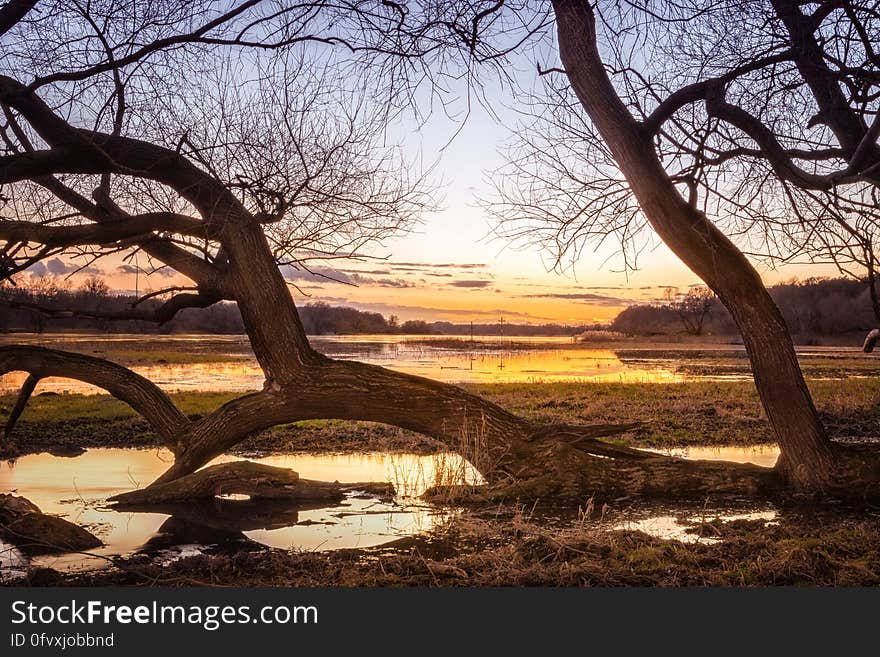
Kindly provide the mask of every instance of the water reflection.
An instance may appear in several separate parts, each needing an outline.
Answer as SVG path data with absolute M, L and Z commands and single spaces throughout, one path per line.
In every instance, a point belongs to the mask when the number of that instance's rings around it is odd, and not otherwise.
M 577 381 L 608 382 L 674 382 L 690 380 L 695 377 L 677 372 L 677 363 L 668 359 L 656 358 L 628 361 L 612 349 L 594 349 L 573 345 L 570 338 L 511 338 L 507 342 L 496 337 L 478 338 L 473 341 L 455 338 L 430 339 L 425 336 L 382 336 L 320 336 L 311 339 L 316 349 L 334 358 L 356 360 L 448 382 L 498 383 Z M 251 353 L 247 342 L 240 336 L 116 336 L 99 343 L 96 336 L 17 336 L 2 338 L 2 343 L 30 343 L 69 349 L 126 362 L 119 354 L 128 355 L 132 369 L 169 391 L 250 391 L 263 387 L 263 375 Z M 169 350 L 175 353 L 229 355 L 230 361 L 175 363 L 150 362 L 149 353 Z M 36 392 L 99 393 L 93 386 L 69 379 L 50 377 L 40 381 Z M 17 391 L 26 377 L 25 373 L 15 372 L 0 377 L 0 393 Z M 132 357 L 132 353 L 142 353 L 143 359 Z
M 671 449 L 653 450 L 669 456 L 673 456 L 695 460 L 711 460 L 744 463 L 751 463 L 758 466 L 772 468 L 776 463 L 780 453 L 777 445 L 758 445 L 756 446 L 706 446 L 684 447 Z
M 417 497 L 428 487 L 439 482 L 480 483 L 479 475 L 455 453 L 424 456 L 407 454 L 285 455 L 254 459 L 275 466 L 292 468 L 306 478 L 340 482 L 391 481 L 399 493 L 392 501 L 350 496 L 340 505 L 291 505 L 262 501 L 258 504 L 245 499 L 217 499 L 196 503 L 161 507 L 113 509 L 104 501 L 112 495 L 146 485 L 167 468 L 172 456 L 167 450 L 92 449 L 73 459 L 44 454 L 27 455 L 13 462 L 0 462 L 0 492 L 20 492 L 48 513 L 59 514 L 97 534 L 106 545 L 91 552 L 96 556 L 73 554 L 38 557 L 31 563 L 55 568 L 76 569 L 106 565 L 105 557 L 136 552 L 175 549 L 192 552 L 194 545 L 252 542 L 279 548 L 317 550 L 376 546 L 407 535 L 428 531 L 448 518 L 453 511 L 423 504 Z M 636 529 L 664 538 L 691 541 L 712 538 L 691 532 L 696 517 L 772 519 L 772 511 L 752 509 L 710 513 L 705 509 L 673 514 L 667 509 L 632 517 L 614 528 Z M 772 467 L 778 455 L 777 447 L 710 447 L 683 449 L 670 452 L 681 457 L 746 462 Z M 0 573 L 21 573 L 24 559 L 13 547 L 0 544 Z M 231 456 L 222 456 L 213 462 L 233 460 Z
M 715 524 L 741 520 L 761 520 L 768 523 L 777 521 L 779 513 L 775 507 L 767 505 L 757 509 L 754 502 L 749 502 L 747 506 L 738 507 L 734 506 L 688 508 L 683 502 L 674 506 L 645 507 L 625 510 L 621 513 L 627 517 L 624 521 L 611 524 L 610 529 L 640 531 L 663 540 L 675 540 L 686 543 L 712 543 L 720 541 Z M 653 450 L 666 455 L 695 460 L 710 460 L 747 463 L 770 468 L 775 465 L 780 453 L 777 445 L 759 445 L 755 446 L 706 446 Z
M 505 383 L 574 381 L 640 383 L 671 383 L 698 380 L 743 380 L 751 378 L 748 360 L 742 346 L 726 344 L 696 344 L 625 343 L 596 346 L 573 342 L 571 337 L 498 337 L 375 335 L 350 335 L 346 336 L 313 336 L 310 341 L 317 350 L 333 358 L 357 360 L 443 381 L 455 383 Z M 0 344 L 33 344 L 72 350 L 125 363 L 168 391 L 249 391 L 261 388 L 264 381 L 245 336 L 193 335 L 125 335 L 69 334 L 23 335 L 0 336 Z M 802 347 L 797 350 L 810 378 L 880 375 L 880 361 L 853 348 Z M 92 386 L 68 379 L 52 378 L 41 380 L 37 391 L 98 393 Z M 25 373 L 13 373 L 0 377 L 0 393 L 16 391 L 24 380 Z
M 172 456 L 167 450 L 138 450 L 105 448 L 90 450 L 72 460 L 39 453 L 0 464 L 0 492 L 19 491 L 47 513 L 60 514 L 95 533 L 106 545 L 93 551 L 94 557 L 76 554 L 42 556 L 33 560 L 32 564 L 65 569 L 97 567 L 107 563 L 102 557 L 201 542 L 213 535 L 213 542 L 248 540 L 274 547 L 320 550 L 371 546 L 431 529 L 451 512 L 422 504 L 416 497 L 433 484 L 457 475 L 459 483 L 479 483 L 479 475 L 456 454 L 425 455 L 397 454 L 316 455 L 273 456 L 254 460 L 276 466 L 293 468 L 305 478 L 340 482 L 391 481 L 399 492 L 393 501 L 350 496 L 342 504 L 322 507 L 222 499 L 202 503 L 144 509 L 114 509 L 104 502 L 108 496 L 148 484 L 167 468 Z M 0 569 L 17 565 L 21 555 L 0 544 Z M 238 459 L 224 455 L 213 463 Z
M 725 509 L 702 509 L 699 513 L 672 515 L 661 513 L 647 517 L 630 519 L 615 525 L 612 529 L 638 531 L 665 540 L 675 540 L 685 543 L 701 543 L 708 544 L 720 542 L 718 535 L 719 529 L 715 524 L 742 520 L 763 521 L 767 524 L 778 521 L 779 513 L 776 509 L 752 510 Z

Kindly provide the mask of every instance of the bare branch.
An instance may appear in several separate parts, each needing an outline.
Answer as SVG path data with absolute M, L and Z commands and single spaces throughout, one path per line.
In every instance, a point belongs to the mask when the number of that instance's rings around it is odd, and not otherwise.
M 167 446 L 174 452 L 179 451 L 178 437 L 191 423 L 172 402 L 169 397 L 150 381 L 126 368 L 105 360 L 79 354 L 37 347 L 15 346 L 2 346 L 0 350 L 0 375 L 14 371 L 25 371 L 37 378 L 52 376 L 77 379 L 101 388 L 128 404 L 145 418 Z

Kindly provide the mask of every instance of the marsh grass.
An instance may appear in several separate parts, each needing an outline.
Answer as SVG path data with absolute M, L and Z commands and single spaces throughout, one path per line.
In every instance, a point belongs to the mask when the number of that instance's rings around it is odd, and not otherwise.
M 143 556 L 119 561 L 117 568 L 78 574 L 63 574 L 47 570 L 33 571 L 23 585 L 145 585 L 330 586 L 752 586 L 760 585 L 873 586 L 880 584 L 880 520 L 858 510 L 784 510 L 777 522 L 711 519 L 714 541 L 687 543 L 657 538 L 640 531 L 610 530 L 597 517 L 596 508 L 573 519 L 548 520 L 534 507 L 498 508 L 450 514 L 442 525 L 424 535 L 410 537 L 375 548 L 329 552 L 269 550 L 191 557 L 160 566 Z
M 773 439 L 751 381 L 701 381 L 669 384 L 609 383 L 531 383 L 468 385 L 464 387 L 530 419 L 545 422 L 588 423 L 641 421 L 645 425 L 627 434 L 613 438 L 618 443 L 660 448 L 701 445 L 755 445 L 772 443 Z M 145 446 L 157 443 L 148 426 L 126 405 L 107 395 L 39 394 L 32 398 L 15 431 L 25 450 L 72 443 L 80 447 L 115 446 Z M 449 450 L 432 439 L 392 427 L 368 423 L 319 420 L 278 426 L 241 444 L 240 451 L 254 454 L 312 452 L 413 451 L 424 454 Z M 830 435 L 844 439 L 876 438 L 880 433 L 880 378 L 853 378 L 844 380 L 808 382 Z M 234 393 L 204 392 L 183 392 L 170 395 L 183 412 L 193 418 L 205 415 L 238 395 Z M 461 438 L 460 448 L 483 473 L 491 470 L 483 433 L 477 420 Z M 13 407 L 14 395 L 0 396 L 0 418 Z

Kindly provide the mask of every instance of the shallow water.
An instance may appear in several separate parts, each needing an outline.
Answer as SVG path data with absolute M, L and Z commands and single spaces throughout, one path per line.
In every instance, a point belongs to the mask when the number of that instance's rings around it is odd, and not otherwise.
M 663 540 L 675 540 L 685 543 L 716 543 L 722 540 L 713 535 L 715 530 L 713 523 L 717 521 L 728 522 L 739 520 L 760 520 L 767 524 L 776 522 L 780 512 L 773 508 L 755 510 L 750 507 L 746 509 L 738 509 L 734 507 L 700 509 L 699 512 L 672 514 L 661 512 L 657 514 L 649 514 L 645 517 L 629 519 L 615 525 L 611 528 L 634 531 L 639 531 Z
M 351 335 L 347 336 L 315 336 L 310 339 L 317 350 L 337 359 L 357 360 L 447 382 L 458 383 L 587 382 L 670 383 L 699 380 L 746 380 L 751 376 L 744 350 L 738 345 L 622 343 L 620 347 L 596 348 L 573 342 L 571 337 L 519 337 L 475 336 L 473 340 L 466 336 Z M 263 376 L 244 336 L 192 335 L 15 334 L 0 337 L 0 344 L 31 344 L 68 349 L 100 357 L 122 358 L 131 368 L 169 391 L 248 391 L 262 388 Z M 825 361 L 827 369 L 808 373 L 811 379 L 833 377 L 842 374 L 880 376 L 880 360 L 851 348 L 804 347 L 799 352 L 803 363 Z M 37 392 L 95 393 L 100 391 L 87 384 L 63 378 L 46 378 L 39 382 Z M 26 376 L 22 371 L 0 376 L 0 394 L 17 391 Z M 174 362 L 188 359 L 199 361 L 223 358 L 221 362 Z M 828 358 L 836 360 L 839 371 L 827 367 Z M 160 353 L 168 355 L 170 362 L 156 362 Z
M 728 503 L 722 506 L 711 506 L 707 504 L 700 507 L 685 504 L 648 506 L 622 514 L 631 516 L 620 522 L 612 524 L 611 528 L 638 531 L 666 540 L 675 540 L 687 543 L 712 543 L 720 540 L 712 535 L 714 530 L 708 523 L 718 520 L 725 522 L 740 520 L 761 520 L 767 523 L 775 522 L 778 517 L 778 510 L 771 504 L 748 501 L 740 505 Z M 780 450 L 774 445 L 754 446 L 716 446 L 675 448 L 656 451 L 666 455 L 697 460 L 711 460 L 747 463 L 769 468 L 775 466 Z
M 25 456 L 13 462 L 0 462 L 0 491 L 24 495 L 47 513 L 58 514 L 91 530 L 106 544 L 87 555 L 73 554 L 34 557 L 30 564 L 62 569 L 75 570 L 105 566 L 107 557 L 145 551 L 170 559 L 201 552 L 204 546 L 248 539 L 264 545 L 286 549 L 317 550 L 369 547 L 427 531 L 449 518 L 454 510 L 423 503 L 417 497 L 435 483 L 479 483 L 480 475 L 456 454 L 419 455 L 405 454 L 297 455 L 265 457 L 254 461 L 293 469 L 306 478 L 339 482 L 390 481 L 398 490 L 394 500 L 348 498 L 341 505 L 302 507 L 227 499 L 166 509 L 167 513 L 116 510 L 105 502 L 109 496 L 146 485 L 166 469 L 172 455 L 166 450 L 96 448 L 72 459 L 42 453 Z M 669 507 L 659 507 L 655 512 L 643 512 L 609 528 L 637 529 L 664 539 L 712 541 L 688 532 L 699 512 L 673 514 Z M 748 462 L 771 467 L 779 454 L 773 446 L 743 447 L 688 448 L 663 452 L 687 458 Z M 27 562 L 13 547 L 0 543 L 0 578 L 22 575 Z M 714 512 L 708 517 L 773 519 L 775 511 L 750 507 L 734 511 Z M 222 456 L 213 462 L 234 460 L 238 457 Z
M 775 445 L 758 445 L 756 446 L 720 446 L 686 447 L 658 450 L 662 454 L 695 460 L 712 460 L 748 463 L 769 468 L 775 465 L 779 455 L 779 448 Z
M 516 338 L 478 337 L 473 342 L 445 338 L 436 342 L 425 336 L 360 335 L 356 336 L 318 336 L 311 339 L 316 350 L 338 359 L 355 360 L 448 382 L 497 383 L 574 381 L 649 382 L 674 382 L 692 379 L 690 375 L 676 373 L 676 363 L 655 358 L 629 363 L 621 360 L 613 350 L 584 348 L 573 344 L 571 338 Z M 130 367 L 168 391 L 248 391 L 262 388 L 264 378 L 243 336 L 136 336 L 7 336 L 0 343 L 38 344 L 76 350 L 100 357 L 106 352 L 112 357 L 115 350 L 136 349 L 148 356 L 150 349 L 181 351 L 199 356 L 208 353 L 227 356 L 232 360 L 225 362 L 165 363 L 133 363 Z M 93 386 L 69 379 L 47 378 L 39 383 L 37 391 L 88 393 L 99 392 Z M 26 373 L 16 372 L 0 377 L 0 393 L 18 390 Z
M 35 557 L 32 564 L 64 569 L 96 568 L 107 563 L 102 557 L 130 554 L 145 548 L 152 552 L 167 548 L 174 552 L 199 550 L 199 545 L 247 539 L 272 547 L 308 550 L 326 550 L 372 546 L 428 530 L 447 517 L 450 511 L 423 503 L 416 497 L 437 482 L 479 483 L 479 475 L 456 454 L 423 455 L 401 454 L 309 455 L 275 456 L 251 460 L 296 470 L 304 478 L 339 482 L 390 481 L 397 488 L 397 496 L 391 501 L 350 497 L 337 506 L 307 507 L 226 499 L 171 509 L 166 513 L 147 513 L 113 509 L 105 500 L 112 495 L 147 485 L 167 468 L 172 456 L 168 450 L 92 449 L 75 458 L 55 457 L 45 453 L 25 456 L 13 462 L 0 462 L 0 492 L 15 492 L 28 498 L 45 512 L 60 515 L 91 530 L 106 544 L 90 553 L 96 556 L 74 554 Z M 0 570 L 20 567 L 20 555 L 0 543 Z M 239 459 L 224 455 L 214 463 Z

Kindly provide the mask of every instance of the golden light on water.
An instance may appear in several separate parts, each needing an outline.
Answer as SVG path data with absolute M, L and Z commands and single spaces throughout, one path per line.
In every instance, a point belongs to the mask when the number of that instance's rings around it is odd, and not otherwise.
M 382 336 L 385 341 L 372 343 L 358 336 L 356 343 L 366 345 L 363 349 L 345 350 L 345 343 L 334 356 L 383 366 L 394 370 L 452 383 L 514 383 L 579 381 L 641 383 L 666 383 L 686 381 L 694 378 L 677 371 L 674 364 L 660 360 L 629 363 L 622 361 L 614 350 L 566 347 L 506 349 L 502 346 L 496 349 L 469 349 L 465 346 L 450 348 L 427 347 L 405 341 L 389 342 L 389 336 Z M 254 359 L 215 362 L 132 364 L 131 368 L 167 391 L 249 391 L 263 388 L 263 375 Z M 50 377 L 39 381 L 37 392 L 44 391 L 94 394 L 102 391 L 93 386 L 74 380 Z M 0 393 L 13 393 L 20 387 L 28 374 L 14 371 L 0 378 Z
M 426 455 L 367 453 L 346 455 L 280 455 L 251 460 L 275 466 L 291 468 L 307 479 L 347 482 L 377 481 L 394 483 L 398 494 L 395 502 L 350 498 L 341 504 L 317 508 L 291 508 L 284 526 L 252 529 L 243 532 L 247 538 L 272 547 L 321 550 L 372 546 L 431 529 L 453 511 L 427 506 L 417 499 L 427 488 L 438 483 L 481 483 L 480 475 L 457 454 Z M 76 554 L 38 557 L 33 563 L 55 568 L 84 568 L 106 565 L 105 556 L 134 553 L 156 535 L 170 515 L 163 513 L 144 513 L 113 509 L 104 500 L 115 494 L 146 486 L 166 470 L 173 457 L 166 449 L 151 450 L 96 448 L 73 459 L 53 456 L 45 453 L 28 455 L 14 461 L 0 463 L 0 491 L 27 491 L 27 497 L 46 513 L 57 514 L 91 530 L 106 544 L 89 552 L 95 556 Z M 224 454 L 211 463 L 242 459 Z M 188 523 L 199 520 L 187 517 Z
M 438 483 L 481 483 L 480 475 L 456 453 L 429 455 L 368 453 L 364 454 L 294 455 L 273 456 L 252 460 L 280 467 L 289 467 L 309 479 L 346 482 L 369 481 L 391 481 L 399 494 L 394 502 L 352 497 L 339 504 L 319 508 L 293 507 L 283 514 L 282 522 L 259 526 L 259 519 L 242 533 L 245 538 L 273 547 L 312 550 L 326 550 L 379 545 L 401 537 L 427 531 L 446 520 L 455 510 L 425 504 L 417 498 L 429 487 Z M 71 459 L 42 453 L 25 456 L 15 461 L 0 463 L 0 491 L 27 491 L 27 496 L 45 512 L 63 516 L 95 533 L 106 544 L 87 555 L 77 553 L 38 557 L 31 563 L 59 569 L 78 569 L 105 566 L 107 556 L 137 552 L 161 534 L 170 516 L 165 513 L 144 513 L 112 509 L 105 500 L 112 495 L 148 485 L 168 467 L 172 457 L 166 449 L 150 450 L 97 448 Z M 773 465 L 779 452 L 775 447 L 713 447 L 674 451 L 677 456 Z M 658 535 L 682 529 L 664 517 L 651 517 L 635 527 Z M 180 553 L 198 553 L 200 546 L 172 543 Z M 187 523 L 199 523 L 198 511 L 179 517 Z M 241 457 L 223 455 L 211 463 L 237 460 Z

